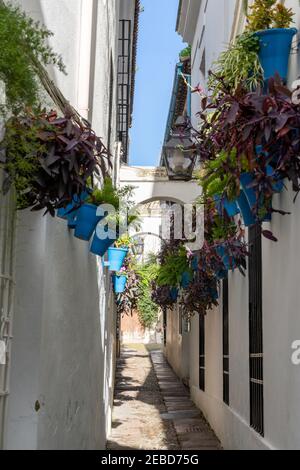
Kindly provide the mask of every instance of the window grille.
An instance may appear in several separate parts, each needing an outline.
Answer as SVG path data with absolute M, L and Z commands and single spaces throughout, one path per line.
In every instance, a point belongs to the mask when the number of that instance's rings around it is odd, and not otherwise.
M 109 100 L 108 121 L 108 132 L 107 147 L 108 151 L 112 154 L 111 143 L 112 140 L 114 141 L 114 139 L 112 139 L 112 118 L 113 111 L 114 97 L 114 72 L 113 59 L 111 54 L 110 63 L 110 73 L 109 94 Z
M 163 310 L 163 332 L 164 342 L 164 346 L 166 346 L 167 342 L 167 310 L 165 307 Z
M 205 316 L 203 315 L 199 315 L 199 388 L 203 391 L 205 391 Z
M 222 288 L 223 294 L 223 401 L 229 406 L 229 292 L 228 279 L 224 279 L 223 282 L 223 290 Z
M 119 44 L 118 68 L 117 89 L 118 89 L 117 96 L 117 127 L 118 139 L 123 145 L 123 162 L 127 164 L 128 158 L 128 135 L 130 123 L 130 82 L 131 60 L 131 20 L 120 20 L 119 25 L 120 25 Z
M 250 424 L 259 434 L 264 435 L 264 408 L 263 373 L 263 329 L 262 306 L 262 255 L 261 232 L 261 227 L 258 225 L 249 228 L 249 243 L 250 247 L 249 266 L 249 356 L 250 378 Z
M 178 319 L 178 331 L 180 336 L 182 336 L 183 332 L 183 319 L 182 306 L 178 304 L 177 303 Z

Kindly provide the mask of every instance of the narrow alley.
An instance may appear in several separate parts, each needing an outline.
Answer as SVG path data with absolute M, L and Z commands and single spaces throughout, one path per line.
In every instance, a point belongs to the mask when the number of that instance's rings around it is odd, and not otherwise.
M 231 451 L 300 450 L 300 291 L 299 286 L 300 244 L 300 0 L 0 0 L 0 451 L 89 451 L 98 465 L 127 465 L 133 470 L 140 464 L 169 465 L 223 463 Z
M 117 365 L 112 430 L 107 445 L 108 450 L 217 450 L 221 448 L 219 442 L 199 411 L 189 398 L 188 390 L 179 380 L 168 364 L 160 350 L 149 351 L 149 347 L 142 345 L 136 345 L 134 349 L 124 348 Z

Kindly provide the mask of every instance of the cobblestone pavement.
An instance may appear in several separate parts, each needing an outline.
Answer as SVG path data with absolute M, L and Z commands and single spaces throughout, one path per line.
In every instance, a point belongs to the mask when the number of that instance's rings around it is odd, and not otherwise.
M 154 351 L 149 354 L 145 347 L 137 346 L 137 350 L 125 348 L 117 364 L 113 416 L 112 431 L 107 444 L 108 450 L 213 450 L 220 449 L 220 444 L 213 432 L 203 418 L 200 412 L 189 398 L 188 390 L 179 380 L 167 363 L 161 351 Z

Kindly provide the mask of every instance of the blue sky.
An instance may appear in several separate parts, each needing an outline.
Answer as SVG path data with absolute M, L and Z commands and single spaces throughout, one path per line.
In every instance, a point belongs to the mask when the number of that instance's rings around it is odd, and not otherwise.
M 178 54 L 185 47 L 181 37 L 175 32 L 178 4 L 178 0 L 142 0 L 142 5 L 144 9 L 140 16 L 139 40 L 138 45 L 137 63 L 136 86 L 133 119 L 133 126 L 130 132 L 131 139 L 129 160 L 129 165 L 147 165 L 154 166 L 158 164 L 166 125 L 176 64 L 178 60 Z

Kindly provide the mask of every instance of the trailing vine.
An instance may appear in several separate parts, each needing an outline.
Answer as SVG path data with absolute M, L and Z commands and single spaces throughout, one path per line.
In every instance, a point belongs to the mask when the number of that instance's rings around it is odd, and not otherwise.
M 17 7 L 10 3 L 6 4 L 2 0 L 0 3 L 0 41 L 1 45 L 0 54 L 0 80 L 5 86 L 5 90 L 6 103 L 0 105 L 0 113 L 5 114 L 10 110 L 16 115 L 27 106 L 33 107 L 38 105 L 40 101 L 40 84 L 37 71 L 39 64 L 45 67 L 51 64 L 55 66 L 61 71 L 65 73 L 65 67 L 60 56 L 54 52 L 47 42 L 52 33 L 38 22 L 36 22 Z

